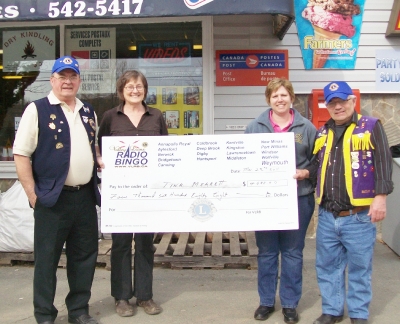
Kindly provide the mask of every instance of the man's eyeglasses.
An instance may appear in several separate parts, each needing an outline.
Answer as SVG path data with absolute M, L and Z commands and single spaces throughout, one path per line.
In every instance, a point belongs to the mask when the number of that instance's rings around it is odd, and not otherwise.
M 339 99 L 337 100 L 331 101 L 325 105 L 329 108 L 334 108 L 339 104 L 340 106 L 344 106 L 350 99 L 351 101 L 351 98 L 344 100 Z
M 67 80 L 70 80 L 71 82 L 75 82 L 79 80 L 79 76 L 76 75 L 68 77 L 64 76 L 54 76 L 52 77 L 60 81 L 61 82 L 67 82 Z
M 143 85 L 131 86 L 133 85 L 129 85 L 124 87 L 127 91 L 131 92 L 135 90 L 133 89 L 135 89 L 140 92 L 141 91 L 145 88 L 144 87 Z

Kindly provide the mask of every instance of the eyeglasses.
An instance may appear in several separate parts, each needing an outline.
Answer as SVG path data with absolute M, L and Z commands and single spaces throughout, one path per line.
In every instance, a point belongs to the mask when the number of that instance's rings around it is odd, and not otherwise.
M 340 106 L 344 106 L 350 99 L 351 101 L 351 98 L 344 100 L 339 99 L 334 101 L 332 101 L 326 104 L 327 107 L 330 108 L 334 108 L 339 104 Z
M 68 77 L 64 76 L 54 76 L 52 77 L 60 81 L 61 82 L 67 82 L 67 80 L 68 80 L 72 82 L 77 82 L 75 81 L 79 80 L 79 76 L 75 75 L 73 76 Z
M 124 87 L 126 90 L 131 92 L 135 90 L 133 89 L 135 89 L 140 92 L 141 91 L 145 88 L 144 87 L 143 85 L 131 86 L 133 85 L 129 85 Z

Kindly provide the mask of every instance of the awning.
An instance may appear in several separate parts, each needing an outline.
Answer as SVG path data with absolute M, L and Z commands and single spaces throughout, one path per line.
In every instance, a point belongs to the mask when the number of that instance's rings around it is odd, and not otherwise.
M 274 17 L 274 34 L 281 40 L 294 19 L 294 6 L 292 0 L 102 0 L 68 1 L 63 0 L 59 1 L 43 0 L 0 0 L 0 21 L 40 21 L 66 19 L 88 19 L 111 18 L 128 18 L 194 16 L 227 15 L 262 14 L 272 14 Z

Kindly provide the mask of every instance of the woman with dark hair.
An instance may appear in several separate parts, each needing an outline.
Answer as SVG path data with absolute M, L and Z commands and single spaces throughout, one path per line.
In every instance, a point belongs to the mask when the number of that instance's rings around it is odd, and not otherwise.
M 296 161 L 296 173 L 294 177 L 297 182 L 299 230 L 256 231 L 256 242 L 259 250 L 258 255 L 258 290 L 260 298 L 260 305 L 256 310 L 254 316 L 256 320 L 266 320 L 275 309 L 275 298 L 278 282 L 279 254 L 281 254 L 280 286 L 279 293 L 285 323 L 296 323 L 300 320 L 296 309 L 302 293 L 302 279 L 303 251 L 307 229 L 313 213 L 315 204 L 314 195 L 314 181 L 310 181 L 309 176 L 314 173 L 314 166 L 311 162 L 316 134 L 316 129 L 311 122 L 304 117 L 292 107 L 295 97 L 294 91 L 291 82 L 283 78 L 275 78 L 269 82 L 265 92 L 266 100 L 270 107 L 246 127 L 246 133 L 271 133 L 290 132 L 294 133 Z
M 152 315 L 159 314 L 163 309 L 152 300 L 153 266 L 154 262 L 153 233 L 138 233 L 134 235 L 135 246 L 133 284 L 132 281 L 132 233 L 112 233 L 111 260 L 111 294 L 115 299 L 116 311 L 121 317 L 134 316 L 134 307 L 128 302 L 134 295 L 137 299 L 136 305 L 143 308 L 146 313 Z M 144 75 L 140 71 L 132 70 L 124 73 L 117 81 L 117 93 L 121 103 L 116 107 L 105 112 L 101 122 L 98 137 L 99 146 L 101 150 L 101 137 L 106 136 L 151 136 L 168 135 L 167 127 L 161 111 L 155 108 L 149 107 L 145 102 L 148 90 L 148 84 Z M 104 169 L 104 163 L 99 155 L 98 160 L 99 165 Z

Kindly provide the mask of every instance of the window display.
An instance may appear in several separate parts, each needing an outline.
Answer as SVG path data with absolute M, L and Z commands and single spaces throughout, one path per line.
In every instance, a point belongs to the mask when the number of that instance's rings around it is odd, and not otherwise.
M 94 107 L 100 122 L 104 112 L 120 103 L 116 95 L 115 82 L 122 73 L 129 69 L 136 69 L 144 73 L 149 83 L 149 90 L 146 100 L 147 104 L 163 111 L 171 135 L 203 134 L 203 114 L 202 97 L 203 93 L 202 22 L 172 22 L 152 24 L 77 25 L 65 26 L 65 39 L 60 40 L 60 27 L 0 28 L 0 96 L 0 161 L 12 161 L 12 146 L 19 120 L 25 108 L 30 102 L 47 95 L 50 90 L 49 82 L 52 61 L 61 54 L 72 55 L 79 61 L 82 72 L 81 76 L 82 82 L 78 95 L 81 100 L 88 102 Z M 21 55 L 10 56 L 5 46 L 15 46 L 12 35 L 20 37 Z M 64 43 L 65 53 L 60 53 L 60 42 Z M 35 43 L 38 41 L 45 42 L 46 46 Z M 32 39 L 24 39 L 25 35 L 31 35 Z M 51 45 L 51 50 L 45 49 Z

